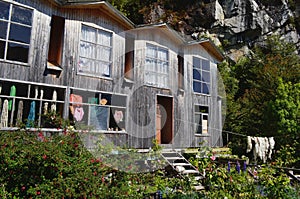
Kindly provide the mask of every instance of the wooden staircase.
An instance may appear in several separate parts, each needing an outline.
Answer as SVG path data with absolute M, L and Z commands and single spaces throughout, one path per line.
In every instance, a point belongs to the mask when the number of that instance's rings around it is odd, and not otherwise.
M 184 157 L 180 152 L 173 149 L 163 149 L 161 153 L 161 155 L 166 162 L 172 169 L 174 171 L 179 175 L 182 177 L 183 177 L 187 176 L 193 183 L 194 188 L 198 191 L 198 190 L 202 190 L 205 188 L 201 185 L 200 181 L 204 178 L 202 174 L 185 158 Z

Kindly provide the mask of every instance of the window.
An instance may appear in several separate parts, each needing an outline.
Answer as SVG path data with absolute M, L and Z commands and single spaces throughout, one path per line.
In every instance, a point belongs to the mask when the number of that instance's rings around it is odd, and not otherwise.
M 148 44 L 147 43 L 146 56 L 146 61 L 144 77 L 147 84 L 162 87 L 168 87 L 168 70 L 169 64 L 168 60 L 169 60 L 168 50 L 154 45 Z
M 90 127 L 94 130 L 99 131 L 125 131 L 126 113 L 126 108 L 127 98 L 125 95 L 121 95 L 108 93 L 97 92 L 82 90 L 72 89 L 70 97 L 69 118 L 72 122 L 73 121 L 80 126 L 80 124 L 88 125 Z
M 50 120 L 49 113 L 54 112 L 63 118 L 64 110 L 66 88 L 64 87 L 45 84 L 35 84 L 31 82 L 13 81 L 0 78 L 0 82 L 1 92 L 0 99 L 2 108 L 1 111 L 3 110 L 4 106 L 4 101 L 8 99 L 8 105 L 7 110 L 9 111 L 6 119 L 5 126 L 1 127 L 19 127 L 24 124 L 28 127 L 51 128 L 58 128 L 57 124 L 54 120 Z
M 198 134 L 207 134 L 208 132 L 208 122 L 209 108 L 206 106 L 201 106 L 195 105 L 195 133 Z
M 131 80 L 133 80 L 134 74 L 133 68 L 134 66 L 134 38 L 132 36 L 128 35 L 126 35 L 125 46 L 125 74 L 125 78 L 127 78 Z
M 84 74 L 96 76 L 100 76 L 109 77 L 111 76 L 112 42 L 112 33 L 102 30 L 91 27 L 90 26 L 82 25 L 81 33 L 79 59 L 78 72 Z
M 178 63 L 178 86 L 179 88 L 183 88 L 184 86 L 184 59 L 182 55 L 177 55 Z
M 6 60 L 15 61 L 26 63 L 28 62 L 28 58 L 30 42 L 32 24 L 32 20 L 33 10 L 19 6 L 11 3 L 5 2 L 0 0 L 0 33 L 0 59 Z
M 194 92 L 206 94 L 209 94 L 210 92 L 210 62 L 207 60 L 195 57 L 193 57 L 193 88 Z
M 63 43 L 64 31 L 65 19 L 61 17 L 57 16 L 52 16 L 51 23 L 50 40 L 49 44 L 48 59 L 48 65 L 51 66 L 61 66 L 62 62 L 62 53 Z

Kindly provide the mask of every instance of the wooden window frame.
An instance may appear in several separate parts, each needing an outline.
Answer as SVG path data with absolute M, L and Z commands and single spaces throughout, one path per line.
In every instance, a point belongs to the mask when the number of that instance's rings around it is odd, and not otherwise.
M 84 118 L 80 121 L 76 121 L 72 119 L 71 113 L 69 113 L 69 119 L 74 121 L 75 126 L 79 126 L 76 124 L 84 124 L 89 126 L 93 132 L 105 133 L 108 132 L 114 132 L 125 133 L 126 131 L 127 97 L 127 95 L 102 91 L 98 91 L 88 90 L 76 88 L 70 88 L 70 94 L 80 95 L 82 98 L 82 102 L 80 105 L 84 110 Z M 107 129 L 95 129 L 91 121 L 92 112 L 95 107 L 102 107 L 108 109 L 108 114 L 106 118 L 107 119 L 106 124 L 107 122 Z M 113 115 L 115 111 L 120 111 L 121 109 L 123 112 L 123 120 L 119 127 L 118 123 L 114 121 L 114 115 Z M 124 98 L 125 102 L 120 103 L 118 100 L 114 100 L 113 96 Z M 107 99 L 107 104 L 101 104 L 101 99 Z M 69 104 L 70 106 L 79 104 L 70 101 Z
M 207 95 L 209 95 L 211 91 L 211 73 L 210 68 L 211 70 L 210 62 L 209 60 L 193 56 L 193 74 L 192 72 L 193 78 L 193 90 L 195 93 L 199 93 Z M 194 71 L 197 71 L 200 75 L 201 80 L 195 79 L 194 75 Z M 209 68 L 209 70 L 204 69 L 203 64 L 204 61 L 208 62 Z M 200 84 L 200 91 L 195 90 L 195 88 L 194 84 L 196 84 L 196 83 Z M 204 79 L 203 76 L 204 73 L 209 73 L 209 80 Z M 198 67 L 195 63 L 195 59 L 199 59 L 198 60 L 200 64 Z M 208 87 L 207 88 L 207 92 L 204 91 L 204 86 Z
M 163 47 L 149 43 L 146 43 L 145 63 L 144 72 L 144 80 L 147 85 L 163 88 L 169 88 L 169 52 L 168 48 Z M 158 61 L 167 63 L 167 68 L 166 72 L 159 72 L 158 70 L 158 66 L 157 62 L 160 62 Z M 156 70 L 151 70 L 147 68 L 147 59 L 154 60 L 156 64 L 155 65 Z M 158 58 L 158 52 L 159 50 L 166 51 L 167 53 L 167 58 L 166 60 Z M 154 57 L 151 57 L 147 55 L 147 51 L 149 46 L 153 47 L 155 49 L 155 53 Z M 153 74 L 156 75 L 155 82 L 151 82 L 147 81 L 147 77 L 149 74 Z M 166 83 L 164 84 L 162 83 L 161 85 L 158 81 L 158 77 L 162 77 L 161 76 L 166 78 Z
M 81 27 L 80 37 L 79 41 L 79 46 L 77 74 L 95 77 L 98 77 L 103 78 L 101 77 L 107 78 L 111 78 L 112 76 L 112 67 L 113 47 L 113 32 L 111 31 L 105 30 L 99 27 L 97 27 L 87 24 L 82 24 Z M 95 50 L 98 47 L 103 48 L 109 48 L 110 50 L 109 61 L 104 60 L 95 58 L 86 57 L 82 55 L 81 54 L 80 50 L 80 46 L 83 41 L 83 43 L 85 42 L 93 45 L 96 46 Z M 109 46 L 98 43 L 97 36 L 96 37 L 96 42 L 86 41 L 82 39 L 82 29 L 84 26 L 92 29 L 96 30 L 97 34 L 98 32 L 102 32 L 110 34 L 110 44 Z M 108 64 L 109 69 L 109 73 L 108 75 L 103 73 L 103 72 L 100 74 L 98 74 L 94 71 L 83 71 L 81 70 L 80 61 L 81 58 L 89 60 L 95 62 L 102 62 Z M 98 68 L 98 66 L 99 65 L 95 66 L 95 71 L 97 66 Z M 95 54 L 97 54 L 96 51 Z
M 33 19 L 34 13 L 34 9 L 30 8 L 27 6 L 14 2 L 9 1 L 4 1 L 0 0 L 0 2 L 3 2 L 9 4 L 8 19 L 0 19 L 0 23 L 1 22 L 7 23 L 6 34 L 6 38 L 0 38 L 0 42 L 4 42 L 4 53 L 3 58 L 0 58 L 0 60 L 2 60 L 8 62 L 23 64 L 28 64 L 30 60 L 29 56 L 30 54 L 30 48 L 32 33 Z M 10 44 L 26 46 L 28 48 L 26 62 L 25 62 L 18 60 L 12 59 L 8 59 L 8 52 L 9 42 Z M 29 42 L 14 41 L 9 39 L 11 27 L 12 25 L 16 25 L 22 27 L 30 28 L 29 38 L 27 38 Z M 12 15 L 13 7 L 23 8 L 31 11 L 31 18 L 29 24 L 26 24 L 21 22 L 17 22 L 12 20 Z
M 194 106 L 194 120 L 195 128 L 194 130 L 195 134 L 201 135 L 205 135 L 209 134 L 209 106 L 195 105 Z M 204 119 L 205 116 L 207 118 L 207 122 L 206 125 L 203 123 Z M 198 120 L 197 122 L 196 119 L 197 114 L 200 118 L 199 122 Z M 201 131 L 198 130 L 201 129 Z

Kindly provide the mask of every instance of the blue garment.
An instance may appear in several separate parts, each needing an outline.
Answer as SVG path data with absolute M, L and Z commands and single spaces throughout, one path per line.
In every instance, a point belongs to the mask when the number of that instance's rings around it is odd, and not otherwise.
M 36 107 L 35 101 L 32 101 L 30 107 L 30 109 L 27 121 L 26 127 L 32 127 L 34 126 L 35 114 L 35 105 Z

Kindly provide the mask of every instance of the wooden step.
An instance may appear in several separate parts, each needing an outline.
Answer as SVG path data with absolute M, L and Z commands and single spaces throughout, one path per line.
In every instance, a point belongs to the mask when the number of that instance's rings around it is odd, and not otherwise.
M 206 188 L 204 186 L 200 185 L 196 185 L 195 187 L 194 185 L 194 189 L 197 191 L 204 190 Z
M 187 163 L 172 163 L 173 166 L 193 166 L 191 164 Z
M 181 173 L 184 174 L 197 174 L 200 172 L 196 170 L 185 170 Z
M 165 157 L 166 159 L 171 160 L 181 160 L 185 158 L 181 157 Z

